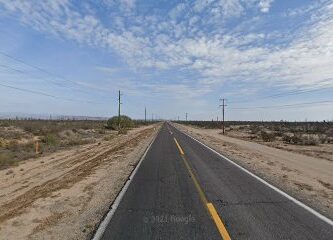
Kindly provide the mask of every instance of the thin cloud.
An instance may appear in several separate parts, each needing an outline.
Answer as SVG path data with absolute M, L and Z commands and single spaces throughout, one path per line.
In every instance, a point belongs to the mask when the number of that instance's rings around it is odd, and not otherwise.
M 259 7 L 261 12 L 265 13 L 269 12 L 271 5 L 274 1 L 275 0 L 260 0 L 259 3 Z
M 273 32 L 262 32 L 254 27 L 250 32 L 240 28 L 236 31 L 228 28 L 228 19 L 238 19 L 242 16 L 250 19 L 256 17 L 258 25 L 263 24 L 265 20 L 260 14 L 269 12 L 273 2 L 272 0 L 253 0 L 249 1 L 233 0 L 217 0 L 197 1 L 175 5 L 168 13 L 167 17 L 163 17 L 151 12 L 143 16 L 135 12 L 138 2 L 127 0 L 123 0 L 119 12 L 112 12 L 113 16 L 117 16 L 118 21 L 109 25 L 91 11 L 76 8 L 70 1 L 58 0 L 50 2 L 17 0 L 13 1 L 0 0 L 1 7 L 5 12 L 16 15 L 21 19 L 22 24 L 27 25 L 38 31 L 50 34 L 59 38 L 75 40 L 79 43 L 99 48 L 107 49 L 117 52 L 131 69 L 148 69 L 162 71 L 185 68 L 189 71 L 196 73 L 199 77 L 186 85 L 173 85 L 174 83 L 163 85 L 156 90 L 170 92 L 179 89 L 193 97 L 200 91 L 206 93 L 223 84 L 231 81 L 260 83 L 287 88 L 293 87 L 297 88 L 315 85 L 320 86 L 324 83 L 333 84 L 332 80 L 328 80 L 333 74 L 333 52 L 332 48 L 333 34 L 333 22 L 332 3 L 327 2 L 323 3 L 321 8 L 306 10 L 309 17 L 299 30 L 294 32 L 291 39 L 289 34 L 282 33 L 276 36 Z M 126 24 L 122 17 L 124 12 L 133 11 L 127 20 L 133 24 Z M 247 15 L 249 10 L 259 9 L 257 16 Z M 274 44 L 275 38 L 285 39 L 285 44 Z M 103 1 L 110 5 L 115 4 L 114 1 Z

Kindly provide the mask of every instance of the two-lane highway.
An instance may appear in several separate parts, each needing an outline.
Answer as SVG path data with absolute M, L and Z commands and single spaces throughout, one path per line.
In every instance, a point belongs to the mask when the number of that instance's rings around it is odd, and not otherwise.
M 142 163 L 127 190 L 104 232 L 102 239 L 261 239 L 333 239 L 333 227 L 331 221 L 306 209 L 300 204 L 266 184 L 178 130 L 169 123 L 165 123 L 147 153 Z

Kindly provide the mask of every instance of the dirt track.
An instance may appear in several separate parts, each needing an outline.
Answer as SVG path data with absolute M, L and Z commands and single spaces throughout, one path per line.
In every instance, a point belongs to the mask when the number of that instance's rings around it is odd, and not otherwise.
M 0 233 L 1 239 L 84 239 L 89 236 L 119 191 L 142 154 L 157 131 L 158 125 L 131 130 L 127 135 L 120 135 L 109 141 L 101 141 L 96 144 L 92 144 L 70 150 L 58 152 L 45 157 L 29 160 L 15 168 L 0 171 Z

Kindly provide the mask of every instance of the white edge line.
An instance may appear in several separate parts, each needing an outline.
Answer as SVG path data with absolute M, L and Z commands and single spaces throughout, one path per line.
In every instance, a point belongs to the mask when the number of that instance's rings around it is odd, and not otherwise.
M 226 160 L 232 164 L 248 174 L 267 186 L 274 190 L 293 202 L 311 213 L 323 221 L 332 226 L 333 226 L 333 221 L 315 210 L 308 206 L 276 187 L 272 185 L 266 181 L 243 167 L 239 165 L 222 154 L 213 149 L 186 133 L 177 129 L 181 132 L 189 137 L 207 148 L 213 152 Z
M 133 179 L 141 164 L 145 158 L 148 152 L 152 145 L 155 140 L 158 133 L 157 133 L 145 151 L 140 160 L 134 169 L 116 198 L 111 206 L 109 211 L 102 222 L 101 222 L 92 239 L 93 240 L 100 240 L 104 234 L 104 233 L 114 214 L 119 205 L 129 186 Z

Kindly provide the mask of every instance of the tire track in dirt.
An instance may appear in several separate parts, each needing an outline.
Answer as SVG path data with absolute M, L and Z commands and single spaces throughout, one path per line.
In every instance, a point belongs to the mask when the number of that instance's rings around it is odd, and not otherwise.
M 87 154 L 88 150 L 77 156 L 73 157 L 73 161 L 69 163 L 74 168 L 71 168 L 66 172 L 57 177 L 44 182 L 40 185 L 35 186 L 28 190 L 24 193 L 16 197 L 9 202 L 0 206 L 1 211 L 0 216 L 0 223 L 1 223 L 18 215 L 24 213 L 25 209 L 31 206 L 37 199 L 42 198 L 50 197 L 53 192 L 71 187 L 76 183 L 94 173 L 95 169 L 104 163 L 109 164 L 122 155 L 125 151 L 138 145 L 141 140 L 149 136 L 154 132 L 154 128 L 148 128 L 137 133 L 132 137 L 127 137 L 123 142 L 120 138 L 118 143 L 114 146 L 101 152 L 101 148 L 99 146 L 98 151 L 94 151 L 94 154 Z M 102 145 L 102 148 L 107 147 L 108 143 Z M 60 164 L 68 164 L 69 158 L 68 160 Z M 96 152 L 100 152 L 96 156 Z M 94 157 L 88 157 L 92 155 Z

